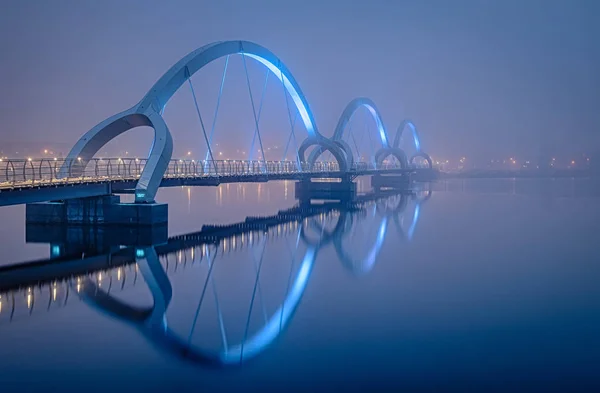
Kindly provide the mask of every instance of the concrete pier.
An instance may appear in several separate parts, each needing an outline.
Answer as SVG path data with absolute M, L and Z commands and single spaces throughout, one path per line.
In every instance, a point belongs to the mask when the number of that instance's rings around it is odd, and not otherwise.
M 120 197 L 113 195 L 72 199 L 61 201 L 26 204 L 26 224 L 54 224 L 85 225 L 111 225 L 142 226 L 163 225 L 168 223 L 168 206 L 164 204 L 146 204 L 120 203 Z
M 50 255 L 52 259 L 72 256 L 95 255 L 117 251 L 123 246 L 130 247 L 147 247 L 166 243 L 168 239 L 168 232 L 167 225 L 142 226 L 104 225 L 57 225 L 27 224 L 26 229 L 26 243 L 41 243 L 50 245 Z
M 407 188 L 410 184 L 411 180 L 411 176 L 407 174 L 402 174 L 400 175 L 373 175 L 371 178 L 371 187 L 376 190 L 385 189 L 383 188 L 400 189 Z
M 313 181 L 306 180 L 295 183 L 295 198 L 304 201 L 313 199 L 324 200 L 347 200 L 356 197 L 356 184 L 349 180 L 325 182 Z

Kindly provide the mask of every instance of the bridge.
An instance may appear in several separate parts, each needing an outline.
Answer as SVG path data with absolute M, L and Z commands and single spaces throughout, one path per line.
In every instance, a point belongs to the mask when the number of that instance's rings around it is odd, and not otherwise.
M 0 161 L 0 206 L 49 201 L 65 201 L 108 196 L 121 193 L 134 193 L 135 201 L 129 206 L 119 205 L 117 216 L 139 216 L 142 211 L 154 212 L 156 193 L 160 187 L 188 185 L 203 186 L 235 182 L 264 182 L 274 180 L 297 180 L 300 193 L 323 192 L 346 193 L 355 191 L 353 180 L 358 176 L 372 175 L 375 188 L 403 185 L 419 170 L 419 160 L 426 171 L 432 172 L 432 159 L 422 149 L 416 126 L 410 119 L 401 123 L 392 141 L 380 113 L 372 99 L 361 97 L 352 100 L 343 111 L 331 138 L 325 137 L 319 130 L 307 99 L 290 71 L 276 55 L 263 46 L 247 41 L 224 41 L 206 45 L 186 55 L 171 67 L 134 106 L 102 121 L 82 136 L 64 159 L 52 158 L 5 159 Z M 220 160 L 215 151 L 215 131 L 226 77 L 233 56 L 241 57 L 254 122 L 248 158 L 243 160 Z M 173 159 L 173 138 L 164 116 L 167 104 L 177 91 L 188 87 L 206 149 L 204 160 Z M 284 142 L 283 157 L 277 160 L 267 159 L 260 124 L 269 76 L 281 87 L 290 128 Z M 99 158 L 98 154 L 105 145 L 127 131 L 144 126 L 154 129 L 154 138 L 147 158 Z M 202 116 L 192 76 L 209 64 L 221 59 L 225 62 L 212 124 L 208 124 Z M 248 69 L 251 60 L 266 68 L 264 85 L 259 101 L 253 94 Z M 375 127 L 365 126 L 368 143 L 359 142 L 349 124 L 358 112 L 364 109 Z M 411 132 L 416 152 L 410 159 L 400 145 L 405 128 Z M 37 208 L 31 216 L 56 216 L 56 206 Z M 99 202 L 90 200 L 68 204 L 63 209 L 69 210 L 71 205 L 88 211 Z M 105 198 L 100 200 L 106 210 L 118 200 Z M 299 144 L 300 131 L 295 129 L 298 121 L 306 134 Z M 159 215 L 166 217 L 166 210 L 158 207 Z M 68 216 L 53 220 L 73 222 Z M 338 179 L 334 182 L 312 181 L 319 179 Z M 107 217 L 99 217 L 101 222 L 107 221 Z M 261 153 L 255 160 L 254 151 Z M 368 145 L 369 149 L 365 154 L 363 147 Z M 134 211 L 131 215 L 123 212 Z
M 50 241 L 50 258 L 20 263 L 0 268 L 0 330 L 5 324 L 63 307 L 80 300 L 101 314 L 126 324 L 135 330 L 156 349 L 197 365 L 213 367 L 236 366 L 261 354 L 284 332 L 300 303 L 321 250 L 332 246 L 343 267 L 358 277 L 368 274 L 374 267 L 392 224 L 396 227 L 395 235 L 408 242 L 413 238 L 422 207 L 432 195 L 430 191 L 372 193 L 345 203 L 328 203 L 309 206 L 297 206 L 267 217 L 248 217 L 242 222 L 229 225 L 203 227 L 200 231 L 172 237 L 158 244 L 139 244 L 121 248 L 122 238 L 117 237 L 93 251 L 88 241 L 76 241 L 43 231 L 38 232 L 37 242 Z M 254 273 L 246 276 L 254 281 L 250 304 L 244 319 L 250 321 L 254 314 L 261 313 L 260 324 L 253 332 L 248 321 L 238 344 L 231 329 L 226 329 L 223 308 L 219 301 L 219 288 L 214 271 L 231 254 L 237 259 L 249 258 L 243 265 L 252 264 Z M 198 304 L 188 332 L 181 333 L 169 325 L 166 314 L 172 302 L 172 281 L 181 273 L 190 274 L 190 269 L 201 270 L 204 282 L 197 286 Z M 285 274 L 287 291 L 274 312 L 265 307 L 261 285 L 261 270 L 265 270 L 265 251 L 275 242 L 284 242 L 290 255 L 278 255 L 277 264 L 289 263 L 289 276 Z M 198 324 L 207 323 L 207 316 L 200 311 L 207 309 L 208 293 L 214 298 L 216 308 L 213 316 L 218 322 L 221 349 L 214 351 L 191 339 Z M 122 292 L 139 285 L 147 285 L 154 300 L 148 307 L 130 304 Z M 367 254 L 348 253 L 345 244 L 353 243 L 350 237 L 356 228 L 366 228 Z M 68 243 L 70 251 L 60 248 Z M 103 231 L 98 226 L 93 231 Z M 82 232 L 87 228 L 77 227 Z

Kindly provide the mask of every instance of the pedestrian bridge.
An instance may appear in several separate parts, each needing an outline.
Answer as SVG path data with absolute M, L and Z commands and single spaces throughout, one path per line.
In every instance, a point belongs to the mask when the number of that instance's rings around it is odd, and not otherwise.
M 106 195 L 112 193 L 133 193 L 148 161 L 140 158 L 95 158 L 88 161 L 84 166 L 77 159 L 72 162 L 56 159 L 28 159 L 24 160 L 6 159 L 0 161 L 0 206 Z M 220 184 L 244 182 L 264 182 L 278 180 L 338 179 L 338 181 L 350 181 L 359 176 L 383 174 L 408 175 L 424 169 L 410 168 L 403 168 L 393 164 L 383 163 L 377 166 L 367 162 L 356 162 L 348 171 L 341 171 L 337 163 L 317 161 L 312 164 L 289 161 L 231 160 L 206 160 L 170 159 L 159 187 L 192 186 L 216 186 Z M 66 166 L 68 170 L 61 175 L 61 170 Z
M 374 181 L 375 188 L 404 184 L 415 171 L 432 171 L 432 159 L 425 153 L 415 123 L 405 119 L 391 139 L 379 110 L 373 101 L 365 97 L 354 98 L 343 110 L 331 137 L 327 137 L 319 130 L 307 98 L 289 69 L 273 52 L 258 44 L 246 41 L 224 41 L 209 44 L 189 53 L 169 68 L 135 105 L 100 122 L 79 139 L 65 158 L 30 158 L 22 160 L 0 159 L 0 206 L 38 202 L 63 201 L 94 197 L 106 197 L 120 193 L 133 193 L 135 204 L 144 205 L 155 204 L 155 196 L 160 187 L 189 185 L 210 186 L 235 182 L 264 182 L 274 180 L 297 180 L 305 192 L 334 189 L 337 193 L 355 190 L 353 180 L 358 176 L 396 176 L 397 180 Z M 240 59 L 247 87 L 252 119 L 247 160 L 221 160 L 215 158 L 215 133 L 225 81 L 234 57 Z M 199 126 L 198 141 L 204 143 L 204 160 L 172 159 L 174 143 L 165 115 L 167 105 L 177 92 L 188 87 Z M 282 159 L 268 160 L 263 140 L 265 130 L 260 128 L 269 76 L 281 91 L 290 130 L 275 128 L 284 137 Z M 155 132 L 148 156 L 139 158 L 101 158 L 98 153 L 110 142 L 135 127 L 151 127 Z M 224 67 L 212 122 L 203 117 L 192 77 L 205 66 L 224 59 Z M 253 94 L 248 68 L 249 61 L 266 70 L 260 99 Z M 400 144 L 405 128 L 410 129 L 415 153 L 409 158 Z M 366 118 L 362 139 L 356 137 L 357 131 L 352 128 L 352 121 L 361 110 Z M 61 210 L 93 210 L 99 202 L 62 206 Z M 136 218 L 145 207 L 133 207 L 130 211 Z M 328 186 L 314 185 L 323 179 L 332 180 Z M 117 216 L 122 215 L 124 207 L 120 206 Z M 204 90 L 199 93 L 204 98 L 208 94 Z M 57 213 L 52 206 L 51 216 Z

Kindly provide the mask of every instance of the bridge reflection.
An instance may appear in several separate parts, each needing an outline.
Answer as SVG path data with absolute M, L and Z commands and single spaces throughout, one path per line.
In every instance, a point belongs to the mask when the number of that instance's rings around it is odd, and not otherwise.
M 173 237 L 163 244 L 122 247 L 109 244 L 108 250 L 83 244 L 70 248 L 71 253 L 59 255 L 63 249 L 58 250 L 51 244 L 51 259 L 0 268 L 0 323 L 14 321 L 20 315 L 49 310 L 80 300 L 99 312 L 135 328 L 154 348 L 194 363 L 210 366 L 238 365 L 264 351 L 288 326 L 306 289 L 319 254 L 327 247 L 332 247 L 343 266 L 357 277 L 370 272 L 376 263 L 392 224 L 398 237 L 410 241 L 415 233 L 422 205 L 431 197 L 431 190 L 419 191 L 367 194 L 347 203 L 330 203 L 298 206 L 269 217 L 250 217 L 240 223 L 221 226 L 204 226 L 201 231 Z M 226 263 L 220 260 L 246 258 L 243 252 L 252 254 L 253 268 L 249 308 L 242 308 L 242 327 L 226 329 L 224 313 L 217 287 L 215 265 Z M 266 312 L 261 274 L 265 269 L 265 250 L 276 246 L 276 242 L 283 242 L 288 250 L 290 266 L 283 295 L 272 312 Z M 192 288 L 199 298 L 191 324 L 185 334 L 170 322 L 175 281 L 198 265 L 206 270 L 204 282 Z M 195 342 L 195 331 L 207 318 L 199 318 L 210 296 L 215 300 L 210 306 L 216 317 L 220 342 L 215 348 Z M 125 299 L 126 289 L 148 288 L 152 299 L 151 305 L 143 306 Z M 346 245 L 355 245 L 358 231 L 361 239 L 367 239 L 366 254 L 360 257 Z M 261 313 L 262 317 L 258 329 L 251 329 L 252 322 Z M 240 333 L 234 341 L 232 332 L 237 329 Z M 87 253 L 77 255 L 78 249 L 85 249 Z M 229 282 L 226 288 L 241 284 Z M 278 253 L 279 263 L 284 254 Z

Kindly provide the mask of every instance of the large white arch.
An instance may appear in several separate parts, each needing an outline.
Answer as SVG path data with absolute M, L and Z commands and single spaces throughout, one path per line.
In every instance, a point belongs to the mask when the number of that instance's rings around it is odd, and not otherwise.
M 154 248 L 150 247 L 144 250 L 145 257 L 138 261 L 139 268 L 154 300 L 153 306 L 145 308 L 130 305 L 100 288 L 89 279 L 84 282 L 83 290 L 78 294 L 86 303 L 99 311 L 129 324 L 136 328 L 150 343 L 167 352 L 177 354 L 191 361 L 211 366 L 222 366 L 239 364 L 254 357 L 266 349 L 280 334 L 287 326 L 296 310 L 308 283 L 317 255 L 317 247 L 308 247 L 295 278 L 282 304 L 272 315 L 261 329 L 242 343 L 234 345 L 222 351 L 213 352 L 198 348 L 183 339 L 169 327 L 166 315 L 172 296 L 172 287 Z
M 155 111 L 160 113 L 169 100 L 182 85 L 194 74 L 204 66 L 220 58 L 230 55 L 239 54 L 256 60 L 268 68 L 283 84 L 293 101 L 310 136 L 321 136 L 317 129 L 315 120 L 305 97 L 296 81 L 288 69 L 278 57 L 268 49 L 255 43 L 247 41 L 222 41 L 206 45 L 188 54 L 171 67 L 155 84 L 140 102 L 139 107 L 143 110 L 150 107 Z
M 340 170 L 345 170 L 347 166 L 340 148 L 329 141 L 319 133 L 314 118 L 307 101 L 296 81 L 285 65 L 269 50 L 257 44 L 246 41 L 223 41 L 206 45 L 188 54 L 171 67 L 153 86 L 137 105 L 100 123 L 85 134 L 69 153 L 60 172 L 60 177 L 81 176 L 88 162 L 104 145 L 117 136 L 137 126 L 152 126 L 155 131 L 155 138 L 146 165 L 136 186 L 136 203 L 153 202 L 160 183 L 172 154 L 172 140 L 169 130 L 161 115 L 163 108 L 179 88 L 195 73 L 210 62 L 229 55 L 237 54 L 254 59 L 264 65 L 281 81 L 297 108 L 312 143 L 324 146 L 333 152 L 340 165 Z

